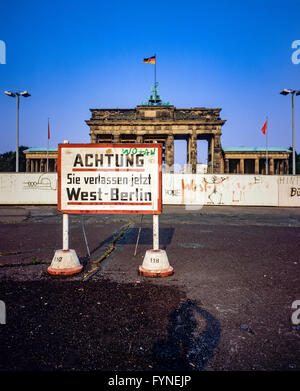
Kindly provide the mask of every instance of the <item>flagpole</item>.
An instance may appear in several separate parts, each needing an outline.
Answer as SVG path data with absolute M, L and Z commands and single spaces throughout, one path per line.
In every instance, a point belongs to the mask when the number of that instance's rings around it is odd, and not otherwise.
M 268 175 L 268 116 L 266 120 L 267 121 L 266 136 L 266 175 Z
M 48 127 L 47 142 L 47 174 L 48 172 L 48 164 L 49 160 L 48 157 L 49 143 L 49 117 L 48 119 Z
M 154 71 L 154 87 L 155 101 L 156 99 L 156 54 L 153 56 L 155 57 L 155 61 L 154 66 L 155 64 Z

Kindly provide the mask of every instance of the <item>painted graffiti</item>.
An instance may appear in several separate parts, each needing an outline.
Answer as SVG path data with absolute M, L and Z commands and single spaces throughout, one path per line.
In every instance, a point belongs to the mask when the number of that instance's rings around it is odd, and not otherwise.
M 238 203 L 242 201 L 245 201 L 246 200 L 245 196 L 245 192 L 240 190 L 238 191 L 233 190 L 232 193 L 232 202 L 234 203 Z
M 246 175 L 178 174 L 163 173 L 162 178 L 162 187 L 163 203 L 168 204 L 196 206 L 212 204 L 217 205 L 248 205 L 300 207 L 300 176 L 272 176 Z M 48 173 L 32 174 L 23 173 L 16 174 L 0 173 L 0 203 L 6 204 L 25 203 L 43 203 L 55 204 L 57 201 L 56 193 L 57 185 L 57 174 L 53 173 Z M 219 179 L 213 179 L 214 176 Z M 151 156 L 150 159 L 155 158 Z
M 300 176 L 283 176 L 279 177 L 279 184 L 284 185 L 289 185 L 293 186 L 298 185 L 299 187 L 300 183 Z
M 23 182 L 24 188 L 26 190 L 57 190 L 57 179 L 52 177 L 51 178 L 45 174 L 41 174 L 37 181 L 34 180 L 30 181 Z
M 122 154 L 129 155 L 136 155 L 137 153 L 143 155 L 148 156 L 155 155 L 155 148 L 147 148 L 143 149 L 139 148 L 131 148 L 125 149 L 126 148 L 122 149 Z
M 165 194 L 172 196 L 180 196 L 181 194 L 181 190 L 177 189 L 178 190 L 169 189 L 165 189 Z
M 221 191 L 217 189 L 217 185 L 219 185 L 224 182 L 223 181 L 227 179 L 226 177 L 221 177 L 213 176 L 210 181 L 206 180 L 206 178 L 203 178 L 203 182 L 205 183 L 206 188 L 208 187 L 206 186 L 210 184 L 214 186 L 213 187 L 212 191 L 209 193 L 208 197 L 210 201 L 209 203 L 214 204 L 219 203 L 217 204 L 222 204 L 222 197 L 223 195 Z
M 256 177 L 255 175 L 254 180 L 254 184 L 261 184 L 262 183 L 262 179 L 260 177 Z
M 185 192 L 190 191 L 196 193 L 197 191 L 207 193 L 209 201 L 206 203 L 211 204 L 222 204 L 222 193 L 220 190 L 218 185 L 222 184 L 228 177 L 222 177 L 212 176 L 210 177 L 203 177 L 200 183 L 196 184 L 193 178 L 189 183 L 183 177 L 181 180 L 181 194 L 182 198 L 181 203 L 184 204 L 185 202 Z
M 164 182 L 164 203 L 187 205 L 274 205 L 278 205 L 278 193 L 279 177 L 270 177 L 255 175 L 246 175 L 202 174 L 192 175 L 194 174 L 166 174 L 166 179 Z
M 290 190 L 290 195 L 291 197 L 298 196 L 299 198 L 300 194 L 300 188 L 298 188 L 292 187 Z

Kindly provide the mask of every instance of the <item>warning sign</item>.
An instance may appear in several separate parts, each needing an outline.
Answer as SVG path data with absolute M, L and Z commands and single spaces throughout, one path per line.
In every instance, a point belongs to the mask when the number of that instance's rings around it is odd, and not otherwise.
M 162 152 L 160 144 L 58 144 L 58 210 L 64 213 L 126 213 L 161 214 L 161 162 Z

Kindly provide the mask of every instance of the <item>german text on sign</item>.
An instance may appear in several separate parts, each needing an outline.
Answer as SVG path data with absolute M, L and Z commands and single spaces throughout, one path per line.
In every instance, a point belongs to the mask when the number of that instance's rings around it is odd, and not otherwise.
M 58 153 L 58 209 L 65 213 L 150 213 L 157 214 L 161 213 L 161 144 L 59 144 Z

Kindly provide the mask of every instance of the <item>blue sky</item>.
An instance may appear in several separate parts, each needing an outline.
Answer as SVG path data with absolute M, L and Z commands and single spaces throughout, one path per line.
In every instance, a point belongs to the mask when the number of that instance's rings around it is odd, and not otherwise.
M 201 107 L 222 107 L 221 115 L 226 121 L 221 140 L 224 147 L 237 146 L 265 147 L 265 139 L 260 130 L 267 116 L 269 121 L 269 146 L 286 148 L 292 145 L 292 123 L 291 96 L 282 97 L 279 93 L 282 88 L 300 89 L 300 65 L 293 64 L 291 57 L 294 50 L 291 46 L 293 41 L 300 40 L 300 1 L 293 0 L 253 1 L 148 1 L 58 1 L 44 2 L 27 0 L 1 4 L 0 23 L 0 39 L 6 43 L 6 64 L 0 64 L 0 153 L 15 149 L 16 129 L 16 100 L 4 95 L 5 90 L 19 91 L 28 90 L 32 96 L 20 101 L 20 144 L 32 147 L 47 147 L 47 121 L 50 116 L 51 135 L 50 148 L 67 139 L 71 142 L 89 142 L 89 129 L 85 122 L 90 116 L 89 108 L 132 108 L 148 98 L 153 82 L 153 65 L 141 63 L 143 58 L 157 53 L 157 78 L 161 98 L 178 108 Z M 300 96 L 295 98 L 296 150 L 300 153 Z M 183 162 L 185 155 L 185 146 L 181 142 L 175 145 L 176 162 Z M 204 162 L 203 145 L 197 160 Z

